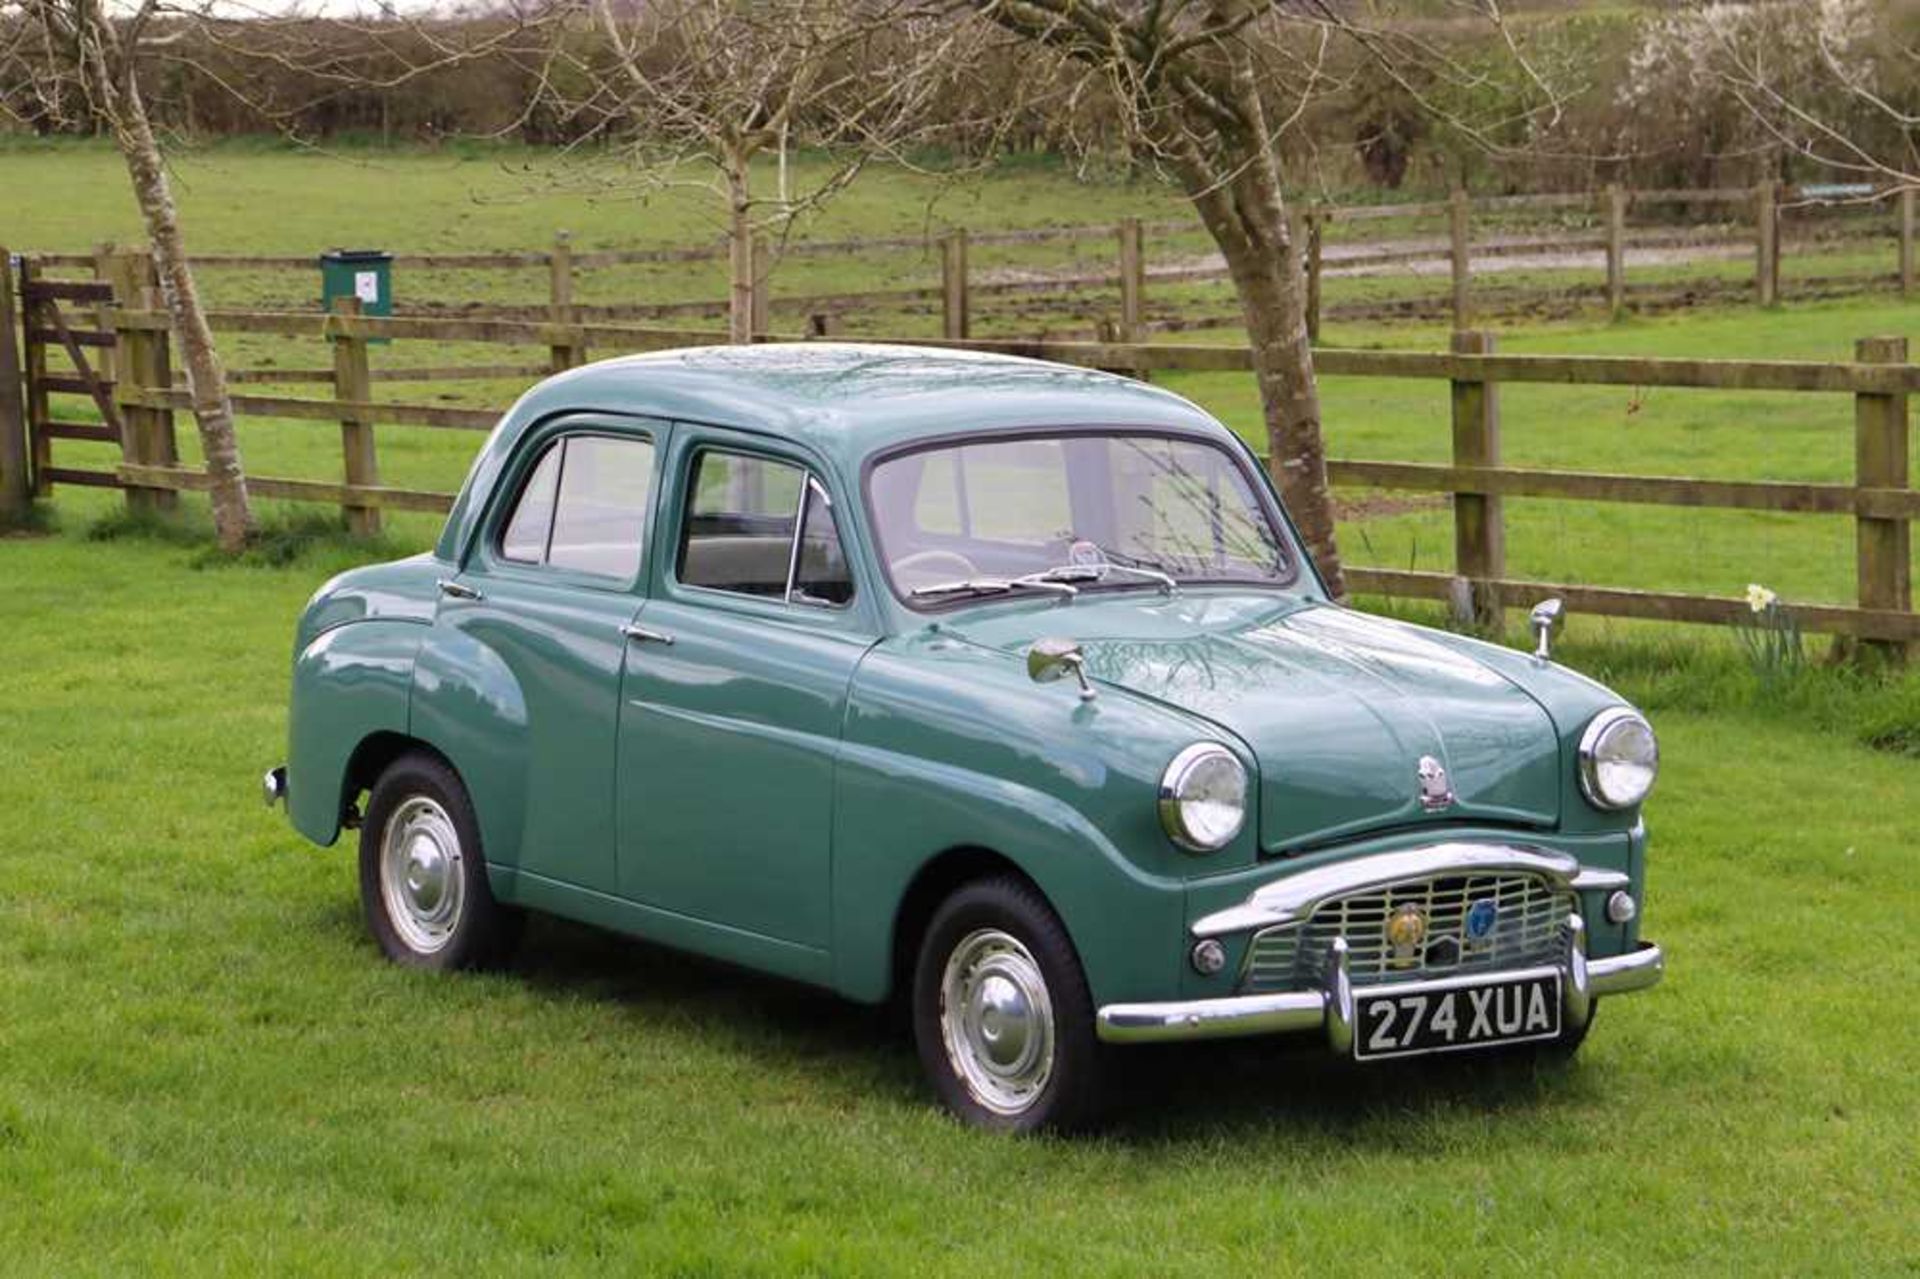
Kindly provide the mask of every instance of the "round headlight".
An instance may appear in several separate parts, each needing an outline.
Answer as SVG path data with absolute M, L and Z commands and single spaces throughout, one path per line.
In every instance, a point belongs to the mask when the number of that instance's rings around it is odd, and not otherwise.
M 1615 707 L 1596 714 L 1583 734 L 1578 751 L 1579 778 L 1584 795 L 1596 807 L 1613 810 L 1629 808 L 1643 801 L 1652 789 L 1658 772 L 1658 747 L 1652 728 L 1639 713 L 1624 707 Z
M 1159 791 L 1158 808 L 1163 829 L 1178 846 L 1193 852 L 1212 852 L 1224 846 L 1238 834 L 1245 818 L 1246 771 L 1234 754 L 1217 743 L 1202 742 L 1185 748 L 1174 758 L 1165 773 Z

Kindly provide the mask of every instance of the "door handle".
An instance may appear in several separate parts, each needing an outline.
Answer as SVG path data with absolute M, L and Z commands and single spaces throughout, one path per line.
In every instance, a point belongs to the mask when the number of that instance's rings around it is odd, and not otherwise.
M 628 624 L 621 627 L 621 633 L 631 641 L 645 643 L 658 643 L 671 646 L 675 641 L 671 635 L 634 624 Z
M 484 598 L 482 592 L 452 579 L 439 579 L 437 585 L 440 592 L 447 597 L 461 600 L 478 601 Z

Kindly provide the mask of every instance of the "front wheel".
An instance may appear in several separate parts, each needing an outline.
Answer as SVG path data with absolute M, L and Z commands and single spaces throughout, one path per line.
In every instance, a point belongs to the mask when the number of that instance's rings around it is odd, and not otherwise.
M 519 914 L 495 902 L 488 882 L 478 826 L 466 789 L 455 772 L 435 756 L 414 752 L 388 766 L 372 788 L 360 836 L 360 883 L 363 908 L 370 930 L 385 955 L 394 962 L 421 968 L 452 969 L 483 966 L 503 959 L 518 935 Z
M 1076 954 L 1059 919 L 1031 885 L 1011 877 L 997 877 L 963 886 L 943 903 L 928 926 L 917 960 L 912 994 L 915 1036 L 923 1067 L 944 1104 L 962 1119 L 979 1127 L 1018 1132 L 1087 1126 L 1102 1109 L 1104 1052 L 1095 1035 L 1092 1001 Z

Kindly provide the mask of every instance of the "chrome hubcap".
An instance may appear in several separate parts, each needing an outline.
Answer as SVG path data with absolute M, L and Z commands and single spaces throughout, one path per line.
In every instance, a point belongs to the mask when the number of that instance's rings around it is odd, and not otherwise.
M 464 894 L 459 837 L 450 816 L 435 800 L 416 795 L 403 802 L 390 817 L 383 832 L 380 865 L 382 898 L 388 917 L 400 939 L 411 949 L 422 954 L 434 954 L 449 942 L 461 918 Z
M 950 954 L 944 970 L 941 994 L 941 1028 L 948 1059 L 976 1101 L 996 1113 L 1015 1116 L 1032 1106 L 1049 1081 L 1054 1060 L 1054 1021 L 1049 994 L 1037 962 L 1023 944 L 1005 932 L 985 928 L 965 936 Z

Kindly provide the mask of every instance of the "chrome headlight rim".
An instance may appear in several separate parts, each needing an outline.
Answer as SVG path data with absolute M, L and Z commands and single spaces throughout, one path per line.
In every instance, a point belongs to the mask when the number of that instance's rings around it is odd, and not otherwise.
M 1216 852 L 1232 843 L 1245 827 L 1248 771 L 1236 753 L 1217 741 L 1200 741 L 1185 747 L 1171 761 L 1164 773 L 1158 790 L 1157 805 L 1160 822 L 1165 833 L 1174 844 L 1186 852 L 1203 855 Z M 1196 833 L 1187 817 L 1186 806 L 1191 802 L 1190 787 L 1202 768 L 1220 763 L 1229 765 L 1238 778 L 1238 810 L 1230 830 L 1212 836 Z
M 1625 811 L 1642 804 L 1651 793 L 1657 781 L 1659 770 L 1659 748 L 1657 736 L 1644 716 L 1630 707 L 1616 706 L 1597 713 L 1583 732 L 1578 747 L 1578 775 L 1583 796 L 1596 808 L 1607 811 Z M 1601 780 L 1602 749 L 1609 737 L 1626 725 L 1637 725 L 1644 729 L 1652 749 L 1649 778 L 1644 788 L 1636 795 L 1624 799 L 1607 794 Z

